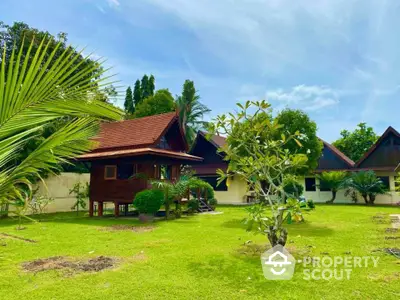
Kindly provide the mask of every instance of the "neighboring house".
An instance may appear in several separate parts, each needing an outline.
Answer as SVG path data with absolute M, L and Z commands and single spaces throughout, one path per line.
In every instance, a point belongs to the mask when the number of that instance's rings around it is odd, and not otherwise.
M 133 202 L 134 197 L 137 192 L 149 188 L 149 179 L 161 179 L 174 180 L 180 177 L 180 167 L 198 161 L 203 161 L 201 157 L 187 154 L 188 147 L 177 115 L 174 112 L 130 120 L 102 124 L 99 135 L 96 139 L 99 143 L 98 147 L 91 152 L 80 156 L 78 160 L 91 162 L 90 177 L 90 190 L 89 213 L 92 217 L 95 201 L 98 206 L 98 216 L 103 214 L 103 204 L 107 202 L 114 203 L 114 215 L 119 215 L 120 205 L 124 205 L 126 211 L 129 204 Z
M 326 171 L 350 171 L 371 170 L 375 171 L 377 175 L 385 184 L 389 191 L 386 195 L 378 195 L 375 201 L 376 204 L 394 204 L 400 201 L 400 198 L 395 191 L 395 179 L 400 168 L 398 168 L 400 161 L 400 135 L 394 128 L 389 127 L 379 139 L 363 157 L 356 163 L 355 163 L 335 147 L 327 142 L 323 141 L 323 150 L 317 167 L 314 173 L 320 173 Z M 235 204 L 246 203 L 252 200 L 246 188 L 247 186 L 244 181 L 234 177 L 229 183 L 217 188 L 215 184 L 217 178 L 216 171 L 219 168 L 226 171 L 228 162 L 223 160 L 223 153 L 217 153 L 216 150 L 225 143 L 225 138 L 220 136 L 214 136 L 209 142 L 205 137 L 205 132 L 199 132 L 194 145 L 190 153 L 197 156 L 204 157 L 204 161 L 193 166 L 198 176 L 210 182 L 216 189 L 216 198 L 220 203 L 231 204 Z M 323 182 L 319 182 L 315 175 L 310 175 L 299 179 L 304 187 L 304 194 L 306 198 L 310 198 L 317 202 L 325 202 L 331 199 L 331 194 L 330 190 L 324 187 Z M 347 203 L 352 202 L 350 198 L 344 196 L 344 191 L 339 191 L 335 202 L 340 203 Z M 360 198 L 360 202 L 364 201 Z
M 193 146 L 190 152 L 193 155 L 202 157 L 203 159 L 202 163 L 193 164 L 192 168 L 195 170 L 197 176 L 211 184 L 213 186 L 215 193 L 215 197 L 220 203 L 235 204 L 245 203 L 247 199 L 247 186 L 246 182 L 236 177 L 231 178 L 228 182 L 224 181 L 217 185 L 218 176 L 215 172 L 219 169 L 226 171 L 228 164 L 228 162 L 224 160 L 224 153 L 217 152 L 217 149 L 223 146 L 225 142 L 225 138 L 221 136 L 213 136 L 209 141 L 206 137 L 206 133 L 199 131 Z

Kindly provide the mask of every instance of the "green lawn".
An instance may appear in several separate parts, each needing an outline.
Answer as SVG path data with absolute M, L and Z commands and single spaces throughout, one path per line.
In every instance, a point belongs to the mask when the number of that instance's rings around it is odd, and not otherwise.
M 9 220 L 0 220 L 0 233 L 7 233 L 38 241 L 33 243 L 0 236 L 0 299 L 197 299 L 201 298 L 218 299 L 400 299 L 400 259 L 388 254 L 374 250 L 387 247 L 400 247 L 400 239 L 385 239 L 385 236 L 399 236 L 399 233 L 385 233 L 385 228 L 391 227 L 388 215 L 392 213 L 400 213 L 397 207 L 333 206 L 319 205 L 316 210 L 306 215 L 306 223 L 288 225 L 289 235 L 287 247 L 297 259 L 307 256 L 380 256 L 378 268 L 358 268 L 353 270 L 350 280 L 335 281 L 314 280 L 308 281 L 303 279 L 303 266 L 297 264 L 294 278 L 289 281 L 269 281 L 264 279 L 258 254 L 251 254 L 252 246 L 244 246 L 245 242 L 251 240 L 252 244 L 266 244 L 265 237 L 246 232 L 241 224 L 241 220 L 246 214 L 243 207 L 220 207 L 221 215 L 197 215 L 169 221 L 156 221 L 154 231 L 143 232 L 98 230 L 99 228 L 116 224 L 132 224 L 140 226 L 136 219 L 125 219 L 76 217 L 73 213 L 50 215 L 45 222 L 25 224 L 26 230 L 15 230 L 16 223 Z M 23 271 L 21 264 L 27 261 L 54 256 L 65 256 L 75 259 L 86 259 L 101 255 L 119 258 L 117 268 L 104 270 L 97 273 L 74 273 L 56 270 L 34 273 Z M 379 213 L 379 218 L 372 218 Z

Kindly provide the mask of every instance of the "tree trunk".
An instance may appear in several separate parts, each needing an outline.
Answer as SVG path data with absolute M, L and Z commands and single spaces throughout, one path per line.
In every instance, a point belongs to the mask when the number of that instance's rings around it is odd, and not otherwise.
M 369 194 L 369 204 L 374 205 L 374 202 L 376 198 L 376 195 L 372 194 Z
M 283 227 L 280 231 L 280 235 L 278 237 L 278 231 L 274 226 L 270 226 L 269 229 L 269 231 L 267 235 L 270 243 L 272 247 L 273 247 L 277 245 L 285 246 L 287 240 L 287 236 L 288 234 L 286 229 L 284 228 Z
M 366 194 L 362 194 L 363 200 L 364 198 L 365 204 L 369 205 L 367 204 L 369 204 L 368 199 L 368 195 Z
M 338 191 L 332 190 L 332 199 L 325 202 L 328 203 L 333 203 L 336 198 L 337 192 Z

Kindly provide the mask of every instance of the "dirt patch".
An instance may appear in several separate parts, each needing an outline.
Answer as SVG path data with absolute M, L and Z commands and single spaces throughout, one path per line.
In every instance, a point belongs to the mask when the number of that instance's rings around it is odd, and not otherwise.
M 23 263 L 22 266 L 26 271 L 33 272 L 37 273 L 38 272 L 50 270 L 64 270 L 76 272 L 98 272 L 102 270 L 107 269 L 114 267 L 116 263 L 116 259 L 110 257 L 100 256 L 93 258 L 89 260 L 79 261 L 73 261 L 61 256 L 56 256 L 44 259 L 40 259 L 29 262 Z
M 123 225 L 111 225 L 113 226 L 108 226 L 99 228 L 100 231 L 124 231 L 143 232 L 150 232 L 154 230 L 155 228 L 155 226 L 141 226 Z
M 10 234 L 4 233 L 0 233 L 1 236 L 8 238 L 10 238 L 23 241 L 31 243 L 37 243 L 37 241 L 21 237 Z
M 244 255 L 252 257 L 257 256 L 259 256 L 268 249 L 267 245 L 263 245 L 250 243 L 249 244 L 245 244 L 237 250 L 238 254 Z
M 373 216 L 372 215 L 372 220 L 374 223 L 381 224 L 385 224 L 390 223 L 390 221 L 387 215 L 380 213 L 377 214 Z

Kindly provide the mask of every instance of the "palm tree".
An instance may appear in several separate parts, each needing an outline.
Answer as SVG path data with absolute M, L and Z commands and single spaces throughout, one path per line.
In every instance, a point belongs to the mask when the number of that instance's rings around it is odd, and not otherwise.
M 181 176 L 177 181 L 155 180 L 151 182 L 153 188 L 156 189 L 162 190 L 164 194 L 164 202 L 166 217 L 167 220 L 169 217 L 171 204 L 175 201 L 177 205 L 175 209 L 180 210 L 180 201 L 183 197 L 187 196 L 191 189 L 203 190 L 212 189 L 212 187 L 206 182 L 198 178 L 190 176 Z M 213 197 L 213 193 L 208 195 Z
M 363 198 L 366 204 L 374 204 L 375 199 L 377 194 L 385 194 L 386 190 L 383 183 L 381 179 L 379 179 L 373 171 L 361 171 L 353 174 L 349 182 L 349 186 L 357 191 Z
M 93 71 L 93 67 L 89 66 L 78 71 L 75 62 L 79 55 L 74 55 L 75 51 L 68 47 L 60 56 L 56 56 L 57 46 L 49 54 L 48 47 L 51 41 L 43 39 L 35 52 L 31 54 L 32 46 L 39 41 L 32 41 L 27 51 L 23 46 L 17 51 L 14 45 L 9 61 L 6 61 L 6 45 L 1 55 L 0 76 L 0 205 L 16 205 L 20 203 L 24 203 L 32 188 L 32 183 L 37 180 L 42 172 L 53 172 L 60 163 L 67 163 L 75 157 L 91 149 L 96 143 L 89 139 L 96 134 L 100 120 L 121 120 L 122 113 L 119 109 L 97 99 L 99 89 L 107 85 L 100 77 L 104 71 Z M 17 165 L 12 163 L 22 150 L 24 145 L 46 126 L 60 120 L 66 120 L 63 126 L 59 126 L 56 131 L 43 141 Z
M 332 199 L 327 201 L 326 203 L 333 203 L 336 198 L 337 192 L 338 191 L 345 188 L 347 185 L 347 179 L 348 177 L 346 172 L 342 171 L 333 171 L 329 172 L 324 172 L 317 176 L 320 181 L 320 185 L 321 187 L 321 183 L 326 187 L 330 189 L 332 193 Z
M 203 116 L 211 111 L 211 110 L 199 101 L 200 97 L 195 89 L 193 81 L 186 80 L 183 87 L 182 95 L 177 97 L 176 101 L 180 122 L 185 131 L 185 136 L 190 146 L 194 140 L 198 130 L 205 127 L 206 122 L 203 121 Z

